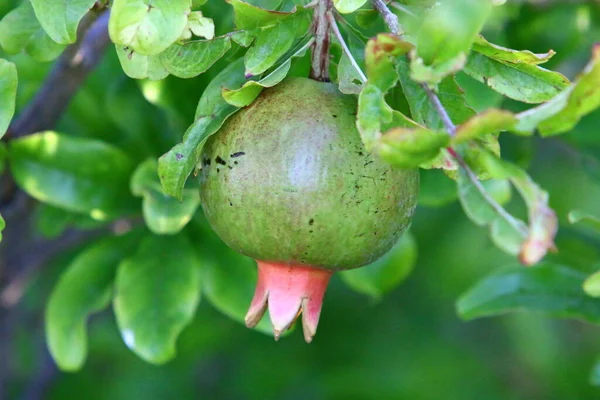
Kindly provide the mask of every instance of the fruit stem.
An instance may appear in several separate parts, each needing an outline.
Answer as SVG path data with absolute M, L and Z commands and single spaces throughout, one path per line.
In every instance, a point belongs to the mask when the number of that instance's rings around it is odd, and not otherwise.
M 315 39 L 312 49 L 312 60 L 311 65 L 310 78 L 319 81 L 326 82 L 330 82 L 329 71 L 329 58 L 330 36 L 330 23 L 327 17 L 327 13 L 333 8 L 332 0 L 319 0 L 314 10 L 312 27 Z

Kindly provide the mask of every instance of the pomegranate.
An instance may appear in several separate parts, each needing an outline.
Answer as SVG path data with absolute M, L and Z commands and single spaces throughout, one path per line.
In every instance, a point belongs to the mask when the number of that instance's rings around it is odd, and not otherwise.
M 211 226 L 225 243 L 235 250 L 256 260 L 258 265 L 258 283 L 246 320 L 247 327 L 255 326 L 268 308 L 276 340 L 301 314 L 305 340 L 310 343 L 316 331 L 325 291 L 333 271 L 356 268 L 369 264 L 391 249 L 409 225 L 415 208 L 419 181 L 418 170 L 393 169 L 364 151 L 355 123 L 357 105 L 355 97 L 341 94 L 335 85 L 304 78 L 288 78 L 275 87 L 264 90 L 252 104 L 236 113 L 207 142 L 202 151 L 201 188 L 202 207 Z

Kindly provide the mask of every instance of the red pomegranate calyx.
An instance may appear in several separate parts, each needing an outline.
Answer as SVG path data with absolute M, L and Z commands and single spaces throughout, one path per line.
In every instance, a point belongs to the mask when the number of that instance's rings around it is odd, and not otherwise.
M 273 326 L 274 335 L 276 340 L 293 324 L 301 313 L 305 342 L 311 342 L 316 332 L 325 292 L 331 276 L 334 272 L 310 267 L 257 261 L 258 267 L 258 279 L 255 293 L 245 320 L 247 327 L 255 327 L 263 316 L 268 306 L 270 318 Z

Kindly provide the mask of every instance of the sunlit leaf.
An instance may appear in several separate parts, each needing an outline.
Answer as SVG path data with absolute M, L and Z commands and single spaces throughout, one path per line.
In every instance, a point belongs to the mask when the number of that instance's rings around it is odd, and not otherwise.
M 393 128 L 385 133 L 381 138 L 375 148 L 377 155 L 385 162 L 395 167 L 402 168 L 416 168 L 421 164 L 432 160 L 439 154 L 440 150 L 448 146 L 450 142 L 450 137 L 446 132 L 429 130 L 425 128 L 420 127 L 418 128 Z
M 115 285 L 114 310 L 121 335 L 125 344 L 141 358 L 151 363 L 162 364 L 174 357 L 176 341 L 182 330 L 191 322 L 200 299 L 200 262 L 187 238 L 181 234 L 173 236 L 148 236 L 144 238 L 136 253 L 121 262 L 118 267 Z
M 143 198 L 142 208 L 144 219 L 149 229 L 156 234 L 175 234 L 181 231 L 190 220 L 200 203 L 200 198 L 197 189 L 184 189 L 182 195 L 182 200 L 180 201 L 164 193 L 161 187 L 157 171 L 157 161 L 154 159 L 149 159 L 139 165 L 132 176 L 131 181 L 131 189 L 133 194 Z
M 357 10 L 363 6 L 366 2 L 366 0 L 333 0 L 334 7 L 342 14 L 351 13 Z
M 30 0 L 37 18 L 42 27 L 52 39 L 54 41 L 61 44 L 65 44 L 74 43 L 77 38 L 77 28 L 80 21 L 91 8 L 95 4 L 95 0 Z
M 15 101 L 17 90 L 18 77 L 16 65 L 10 62 L 0 58 L 0 138 L 4 135 L 15 112 Z
M 573 84 L 551 100 L 544 104 L 518 114 L 519 122 L 516 127 L 516 131 L 530 133 L 536 130 L 543 136 L 557 135 L 571 130 L 583 116 L 600 107 L 600 44 L 593 47 L 593 55 L 591 60 Z
M 488 109 L 466 121 L 457 127 L 455 136 L 452 139 L 453 144 L 457 144 L 485 136 L 486 135 L 512 129 L 516 125 L 517 120 L 513 113 L 505 110 L 495 109 Z
M 240 0 L 228 0 L 226 1 L 232 5 L 234 12 L 234 20 L 236 28 L 243 30 L 273 26 L 293 13 L 266 10 L 261 8 Z
M 222 93 L 223 98 L 230 104 L 236 107 L 244 107 L 252 103 L 258 96 L 264 88 L 272 87 L 281 82 L 287 75 L 291 66 L 292 59 L 296 57 L 303 57 L 312 42 L 307 40 L 305 44 L 298 50 L 294 53 L 280 65 L 263 78 L 257 81 L 248 81 L 240 89 L 233 89 L 223 88 Z
M 583 284 L 583 289 L 589 296 L 597 298 L 600 297 L 600 270 L 586 278 Z
M 116 51 L 123 70 L 129 77 L 136 79 L 143 79 L 148 78 L 152 80 L 159 80 L 163 79 L 169 75 L 169 73 L 162 64 L 158 55 L 154 56 L 145 56 L 137 53 L 127 46 L 116 45 Z
M 109 22 L 109 32 L 111 40 L 118 45 L 127 46 L 142 55 L 157 55 L 174 43 L 181 35 L 187 24 L 187 16 L 191 9 L 191 0 L 113 0 L 111 8 L 111 14 Z
M 252 76 L 258 75 L 266 71 L 274 65 L 283 56 L 292 48 L 297 39 L 305 35 L 308 30 L 310 22 L 309 14 L 305 10 L 301 10 L 280 21 L 276 25 L 262 29 L 245 55 L 245 76 Z
M 388 91 L 395 85 L 398 80 L 398 74 L 396 73 L 393 61 L 395 58 L 407 53 L 412 47 L 412 45 L 391 34 L 378 34 L 376 38 L 370 39 L 367 43 L 365 51 L 365 56 L 366 72 L 369 84 L 376 86 L 384 93 Z
M 107 238 L 94 243 L 81 252 L 69 265 L 54 288 L 48 302 L 45 315 L 46 335 L 49 349 L 55 361 L 62 370 L 71 371 L 79 370 L 83 365 L 87 356 L 87 337 L 86 326 L 87 320 L 90 315 L 107 307 L 111 301 L 112 286 L 116 269 L 121 260 L 133 252 L 140 236 L 136 234 L 130 234 L 124 236 Z
M 15 54 L 24 50 L 34 58 L 39 61 L 49 61 L 55 59 L 64 50 L 65 45 L 54 42 L 48 35 L 41 26 L 35 15 L 32 5 L 29 1 L 23 1 L 19 6 L 4 16 L 0 23 L 0 45 L 8 54 Z
M 46 131 L 14 140 L 9 144 L 9 157 L 13 176 L 20 187 L 37 200 L 70 210 L 87 214 L 96 219 L 103 219 L 133 210 L 137 203 L 128 190 L 128 181 L 134 166 L 128 155 L 118 148 L 98 140 L 73 137 L 50 131 Z
M 173 45 L 160 54 L 160 60 L 166 70 L 173 75 L 182 78 L 192 78 L 204 72 L 223 56 L 231 48 L 231 40 L 229 36 L 223 36 L 208 40 L 204 40 L 190 41 L 182 45 L 178 44 Z
M 580 223 L 590 227 L 599 232 L 600 232 L 600 217 L 580 210 L 573 210 L 568 215 L 568 221 L 572 224 Z

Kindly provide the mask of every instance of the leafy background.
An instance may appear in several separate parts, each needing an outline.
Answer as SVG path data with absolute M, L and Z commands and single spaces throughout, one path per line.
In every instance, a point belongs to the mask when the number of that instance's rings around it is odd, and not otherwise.
M 549 255 L 537 269 L 525 270 L 494 246 L 484 228 L 475 227 L 465 216 L 457 199 L 455 185 L 438 171 L 422 171 L 422 193 L 410 237 L 405 238 L 400 280 L 413 265 L 406 249 L 419 249 L 413 271 L 401 285 L 392 289 L 355 276 L 335 276 L 327 294 L 318 334 L 311 345 L 304 344 L 298 331 L 275 343 L 271 337 L 244 328 L 238 321 L 251 296 L 254 278 L 250 261 L 232 253 L 216 239 L 196 209 L 194 181 L 187 185 L 183 195 L 185 207 L 171 208 L 156 179 L 156 159 L 177 143 L 194 116 L 199 97 L 213 77 L 235 58 L 235 52 L 220 60 L 204 74 L 186 81 L 169 75 L 164 81 L 132 80 L 124 75 L 117 52 L 112 47 L 78 92 L 54 130 L 63 134 L 34 135 L 10 143 L 11 170 L 19 184 L 32 194 L 43 184 L 58 191 L 40 203 L 29 203 L 27 215 L 5 229 L 3 245 L 3 268 L 24 270 L 2 295 L 0 325 L 0 398 L 162 399 L 178 396 L 182 398 L 447 399 L 596 399 L 600 382 L 598 327 L 600 320 L 600 302 L 582 292 L 583 280 L 598 269 L 600 258 L 599 234 L 588 224 L 571 224 L 567 214 L 576 209 L 598 214 L 600 191 L 599 110 L 588 115 L 570 132 L 558 138 L 543 139 L 501 135 L 503 157 L 525 168 L 548 193 L 561 225 L 556 241 L 559 253 Z M 600 5 L 596 2 L 511 2 L 496 10 L 484 29 L 486 39 L 508 47 L 544 53 L 553 48 L 558 54 L 545 65 L 573 79 L 589 60 L 594 39 L 600 38 Z M 29 46 L 26 54 L 0 54 L 18 66 L 17 116 L 34 96 L 53 64 L 35 59 L 55 57 L 62 48 Z M 141 207 L 145 216 L 163 212 L 149 227 L 155 234 L 184 230 L 176 236 L 149 236 L 138 228 L 114 243 L 96 236 L 112 215 L 133 213 Z M 518 112 L 523 105 L 504 98 L 459 74 L 470 105 L 477 110 L 501 106 Z M 229 4 L 212 0 L 202 7 L 204 14 L 214 19 L 218 34 L 230 31 L 233 22 Z M 70 160 L 78 153 L 93 155 L 86 167 L 75 162 L 43 163 L 49 159 Z M 70 227 L 83 229 L 90 234 L 64 245 Z M 68 329 L 74 336 L 53 335 L 53 327 L 44 324 L 54 311 L 57 330 Z M 124 332 L 134 325 L 144 339 L 132 345 Z M 49 343 L 64 370 L 82 368 L 75 372 L 59 372 L 46 348 Z M 30 226 L 35 228 L 24 245 L 12 237 Z M 98 310 L 90 320 L 85 359 L 84 316 Z M 119 187 L 114 196 L 97 197 L 98 188 Z M 523 214 L 523 206 L 516 198 L 506 206 L 511 212 Z M 0 4 L 0 16 L 12 10 L 18 3 L 11 1 Z M 174 354 L 173 340 L 181 330 L 176 346 L 177 356 L 159 367 L 147 362 L 164 362 Z M 90 181 L 94 182 L 87 192 L 66 189 Z M 115 260 L 122 262 L 116 275 L 116 289 L 111 289 Z M 137 314 L 134 307 L 161 311 L 147 316 Z M 183 297 L 198 310 L 177 308 Z M 93 259 L 97 269 L 76 268 Z M 164 322 L 162 330 L 142 321 Z M 497 313 L 502 317 L 465 320 Z M 571 317 L 582 321 L 554 319 L 548 316 Z M 50 295 L 58 283 L 62 295 Z M 199 277 L 190 267 L 202 265 Z M 94 210 L 94 219 L 80 211 Z M 157 350 L 155 342 L 171 344 Z M 105 308 L 114 295 L 114 307 Z M 517 308 L 528 311 L 504 314 Z M 168 262 L 169 271 L 157 267 Z

